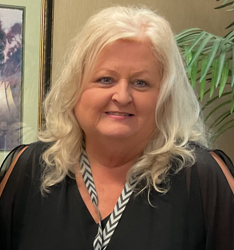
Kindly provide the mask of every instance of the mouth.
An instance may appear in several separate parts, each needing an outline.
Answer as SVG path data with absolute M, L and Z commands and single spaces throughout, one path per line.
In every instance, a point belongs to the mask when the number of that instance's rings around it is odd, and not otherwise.
M 116 116 L 126 116 L 124 117 L 128 116 L 132 116 L 134 115 L 130 113 L 120 112 L 105 112 L 106 114 Z

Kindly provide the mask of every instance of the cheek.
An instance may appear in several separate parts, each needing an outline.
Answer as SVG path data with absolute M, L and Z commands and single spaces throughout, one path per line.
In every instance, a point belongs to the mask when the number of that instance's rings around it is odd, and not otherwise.
M 74 112 L 77 119 L 80 124 L 90 122 L 97 118 L 97 117 L 102 109 L 102 99 L 95 90 L 91 89 L 88 89 L 84 91 L 76 105 L 75 104 Z
M 152 133 L 156 127 L 155 114 L 156 107 L 157 103 L 157 94 L 153 94 L 149 95 L 146 95 L 138 104 L 138 112 L 140 112 L 141 113 L 140 118 L 141 116 L 141 120 L 140 122 L 142 127 L 144 127 L 148 132 L 146 133 Z
M 86 112 L 85 111 L 87 108 L 88 102 L 85 100 L 87 100 L 86 95 L 87 94 L 83 93 L 80 98 L 76 104 L 74 108 L 74 112 L 76 117 L 79 123 L 82 119 L 82 117 L 84 117 Z
M 82 116 L 81 113 L 82 113 L 81 110 L 80 103 L 79 100 L 74 108 L 74 113 L 76 118 L 79 123 L 80 123 L 80 119 L 81 121 L 80 117 Z
M 90 126 L 91 121 L 90 118 L 91 116 L 87 114 L 91 113 L 87 110 L 87 104 L 84 100 L 83 102 L 83 98 L 81 98 L 77 103 L 74 109 L 74 113 L 79 125 L 86 135 L 87 131 L 87 127 L 88 129 Z
M 149 95 L 145 95 L 143 98 L 139 98 L 138 105 L 137 104 L 139 112 L 144 116 L 147 116 L 148 118 L 155 117 L 155 111 L 157 103 L 157 94 L 153 94 Z

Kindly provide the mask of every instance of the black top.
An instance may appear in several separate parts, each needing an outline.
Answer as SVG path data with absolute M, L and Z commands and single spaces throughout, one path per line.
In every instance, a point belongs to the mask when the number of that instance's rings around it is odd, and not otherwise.
M 106 250 L 141 250 L 145 249 L 166 250 L 234 250 L 234 196 L 222 171 L 209 152 L 199 147 L 195 148 L 196 162 L 191 168 L 183 169 L 177 174 L 171 176 L 171 189 L 163 195 L 153 190 L 150 195 L 151 206 L 149 205 L 146 192 L 136 197 L 132 195 Z M 41 161 L 40 156 L 46 147 L 46 143 L 38 142 L 31 145 L 22 153 L 9 178 L 0 200 L 0 249 L 29 250 L 92 250 L 93 241 L 97 231 L 97 225 L 87 209 L 81 197 L 75 180 L 67 176 L 62 182 L 51 187 L 50 192 L 45 198 L 40 194 Z M 229 168 L 233 168 L 231 161 L 220 151 L 215 151 L 225 162 Z M 104 225 L 108 218 L 103 220 Z

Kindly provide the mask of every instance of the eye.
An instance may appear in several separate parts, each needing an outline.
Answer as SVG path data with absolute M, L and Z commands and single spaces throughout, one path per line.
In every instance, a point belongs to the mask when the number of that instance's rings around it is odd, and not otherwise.
M 149 85 L 146 81 L 142 80 L 135 80 L 134 82 L 134 86 L 138 88 L 142 88 L 150 86 Z
M 113 83 L 113 79 L 110 77 L 102 77 L 98 79 L 97 78 L 97 82 L 104 84 L 112 84 Z

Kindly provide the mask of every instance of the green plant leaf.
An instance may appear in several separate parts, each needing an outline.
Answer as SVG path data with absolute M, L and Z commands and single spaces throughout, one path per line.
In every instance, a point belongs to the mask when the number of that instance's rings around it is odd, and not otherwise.
M 218 72 L 216 81 L 215 86 L 216 87 L 218 86 L 221 76 L 223 68 L 224 62 L 225 62 L 226 52 L 224 48 L 223 48 L 219 57 Z
M 215 86 L 215 85 L 217 81 L 218 73 L 218 69 L 219 61 L 218 59 L 214 59 L 212 65 L 212 74 L 211 85 L 210 92 L 210 96 L 211 98 L 214 92 Z
M 188 71 L 189 71 L 193 64 L 197 59 L 202 52 L 204 48 L 213 36 L 214 35 L 208 34 L 207 34 L 206 38 L 202 41 L 199 47 L 197 48 L 193 57 L 186 69 Z M 188 51 L 189 54 L 190 49 L 191 51 L 192 45 Z M 206 57 L 207 59 L 209 58 L 207 57 Z
M 208 94 L 210 91 L 210 89 L 209 89 L 205 91 L 204 96 Z M 200 101 L 200 97 L 198 97 L 199 102 Z M 204 106 L 203 108 L 205 109 Z M 207 80 L 207 82 L 208 82 L 208 81 Z M 202 110 L 203 110 L 203 109 L 202 108 Z
M 198 36 L 191 46 L 189 50 L 186 52 L 188 53 L 192 51 L 193 49 L 200 41 L 201 40 L 205 37 L 203 36 L 206 36 L 208 34 L 204 31 L 202 31 Z
M 186 70 L 188 74 L 192 87 L 195 88 L 196 82 L 200 81 L 200 94 L 199 101 L 204 100 L 204 96 L 209 94 L 211 98 L 203 107 L 203 110 L 212 105 L 214 108 L 210 111 L 206 118 L 206 120 L 215 113 L 219 115 L 219 119 L 216 119 L 213 127 L 217 127 L 224 123 L 226 120 L 234 110 L 234 63 L 232 63 L 234 55 L 234 29 L 224 37 L 220 37 L 195 28 L 193 29 L 186 30 L 177 35 L 176 36 L 177 43 L 186 61 L 187 65 Z M 219 95 L 221 98 L 224 96 L 230 95 L 229 100 L 221 101 L 222 103 L 217 104 L 218 95 L 212 98 L 216 86 L 219 86 Z M 231 92 L 224 93 L 225 87 L 227 85 L 233 88 Z M 228 105 L 228 111 L 224 113 L 219 109 L 225 105 Z M 228 62 L 229 60 L 229 71 L 227 66 Z M 229 0 L 225 0 L 221 2 L 228 1 Z M 230 79 L 227 77 L 230 76 Z
M 210 116 L 219 109 L 224 106 L 231 103 L 231 100 L 227 101 L 226 101 L 222 103 L 217 106 L 211 111 L 210 111 L 208 115 L 206 116 L 205 121 L 207 121 Z
M 201 75 L 200 82 L 202 81 L 205 76 L 206 78 L 206 75 L 215 57 L 219 47 L 221 40 L 219 39 L 217 39 L 214 43 L 211 50 L 210 54 L 209 54 L 207 66 L 203 74 Z
M 191 70 L 191 84 L 193 88 L 194 89 L 195 89 L 197 80 L 198 65 L 198 57 L 194 62 L 192 67 Z
M 231 115 L 231 113 L 229 109 L 228 111 L 227 111 L 222 114 L 217 118 L 215 120 L 209 127 L 209 129 L 210 129 L 217 126 L 224 120 Z
M 233 4 L 234 2 L 233 0 L 232 2 L 220 5 L 220 6 L 214 8 L 216 9 L 220 9 Z
M 202 101 L 204 95 L 205 89 L 206 78 L 203 78 L 203 81 L 200 82 L 200 100 Z M 208 57 L 203 57 L 201 64 L 201 76 L 205 70 L 207 66 L 208 61 Z
M 189 48 L 188 46 L 185 46 L 185 54 L 186 64 L 187 66 L 190 62 L 192 58 L 192 52 L 188 52 Z M 191 79 L 191 69 L 188 71 L 187 72 L 188 78 Z
M 233 87 L 234 85 L 234 64 L 233 60 L 234 56 L 234 44 L 232 47 L 232 70 L 231 83 L 231 87 Z
M 234 119 L 232 119 L 228 121 L 219 128 L 215 133 L 215 134 L 221 132 L 219 131 L 223 131 L 229 124 L 234 122 Z
M 192 58 L 192 52 L 188 52 L 189 48 L 188 46 L 185 46 L 185 50 L 186 60 L 186 64 L 188 65 Z
M 226 85 L 227 80 L 229 72 L 229 61 L 225 61 L 222 72 L 221 81 L 219 91 L 219 96 L 220 98 Z
M 196 36 L 202 32 L 202 30 L 198 28 L 190 28 L 192 29 L 188 29 L 184 30 L 178 34 L 175 35 L 175 37 L 176 41 L 180 41 L 181 40 L 185 37 L 187 38 L 189 36 L 195 35 L 196 33 Z
M 225 132 L 229 130 L 234 127 L 234 125 L 232 125 L 228 127 L 219 132 L 217 132 L 214 134 L 215 135 L 211 137 L 211 143 L 212 143 Z
M 234 30 L 230 32 L 225 36 L 224 40 L 223 38 L 220 47 L 221 45 L 221 47 L 225 45 L 226 45 L 231 42 L 233 44 L 231 41 L 233 39 L 234 35 Z
M 215 101 L 218 99 L 219 99 L 219 96 L 218 95 L 214 97 L 213 98 L 206 102 L 202 109 L 202 112 L 204 110 L 209 106 Z M 227 96 L 227 95 L 231 95 L 232 93 L 232 91 L 231 91 L 224 93 L 220 98 Z
M 224 0 L 223 4 L 227 3 L 229 0 Z M 217 0 L 215 1 L 219 1 L 221 0 Z
M 232 88 L 232 95 L 231 108 L 231 113 L 233 113 L 234 107 L 234 88 Z
M 227 29 L 233 26 L 234 24 L 234 22 L 233 22 L 224 29 Z M 229 10 L 232 11 L 233 11 L 233 9 Z

